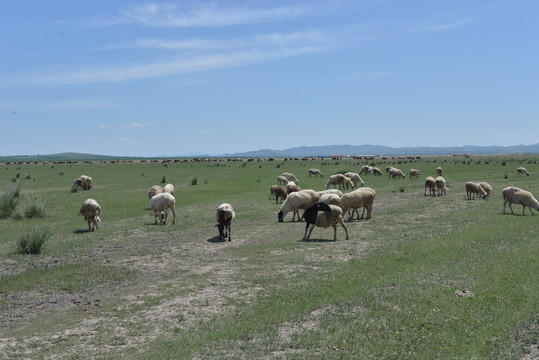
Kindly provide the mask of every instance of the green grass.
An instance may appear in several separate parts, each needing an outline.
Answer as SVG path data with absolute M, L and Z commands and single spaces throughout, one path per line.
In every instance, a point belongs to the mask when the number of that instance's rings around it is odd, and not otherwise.
M 305 224 L 277 221 L 278 204 L 268 199 L 269 188 L 283 171 L 295 173 L 301 187 L 322 190 L 329 174 L 347 170 L 357 172 L 366 162 L 358 160 L 330 160 L 255 162 L 147 163 L 0 166 L 0 189 L 9 189 L 16 174 L 31 174 L 31 180 L 18 178 L 23 184 L 20 208 L 25 209 L 38 201 L 46 211 L 46 217 L 7 217 L 0 221 L 0 308 L 7 317 L 16 309 L 27 315 L 0 326 L 0 332 L 16 346 L 3 348 L 9 358 L 69 356 L 100 358 L 285 358 L 289 359 L 368 358 L 478 358 L 521 359 L 537 341 L 539 310 L 537 216 L 502 215 L 501 188 L 515 185 L 539 195 L 539 155 L 460 157 L 425 157 L 421 160 L 386 159 L 368 163 L 383 169 L 390 164 L 406 172 L 412 167 L 421 171 L 421 180 L 391 180 L 386 177 L 362 176 L 366 184 L 377 192 L 372 220 L 347 222 L 351 239 L 344 242 L 344 232 L 338 227 L 338 243 L 331 242 L 332 230 L 314 229 L 311 242 L 300 242 Z M 175 186 L 177 221 L 176 225 L 154 226 L 146 190 L 164 179 Z M 14 246 L 22 227 L 44 229 L 53 234 L 37 256 L 19 255 Z M 236 212 L 231 244 L 216 241 L 214 210 L 222 202 L 232 203 Z M 102 205 L 102 228 L 91 233 L 79 211 L 82 202 L 91 196 Z M 449 190 L 444 197 L 424 196 L 424 177 L 435 174 L 436 166 L 442 166 Z M 494 187 L 491 199 L 466 201 L 464 183 L 468 181 L 486 181 Z M 82 174 L 93 176 L 94 190 L 70 193 L 71 184 Z M 307 177 L 308 168 L 318 167 L 327 177 Z M 531 177 L 516 177 L 517 166 L 527 166 Z M 474 294 L 470 299 L 457 296 L 455 290 L 467 290 Z
M 27 254 L 36 255 L 41 253 L 44 245 L 50 238 L 51 234 L 47 229 L 33 228 L 23 228 L 17 238 L 16 243 L 16 249 L 18 253 L 23 254 Z

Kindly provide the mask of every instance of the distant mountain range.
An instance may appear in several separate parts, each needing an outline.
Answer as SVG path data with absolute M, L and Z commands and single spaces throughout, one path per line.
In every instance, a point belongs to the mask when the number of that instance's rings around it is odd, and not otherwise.
M 482 154 L 539 154 L 539 143 L 531 145 L 499 146 L 480 146 L 470 145 L 450 147 L 390 147 L 378 145 L 343 145 L 309 146 L 295 147 L 282 150 L 278 150 L 264 149 L 239 153 L 234 153 L 215 155 L 179 156 L 168 156 L 159 158 L 212 157 L 272 157 L 276 158 L 285 157 L 300 157 L 329 156 L 333 154 L 358 155 L 380 155 L 384 156 L 419 155 L 451 155 L 457 153 Z M 75 153 L 64 153 L 44 155 L 26 155 L 0 156 L 0 162 L 13 161 L 63 161 L 74 160 L 78 161 L 91 160 L 143 159 L 149 159 L 154 157 L 141 157 L 115 156 Z

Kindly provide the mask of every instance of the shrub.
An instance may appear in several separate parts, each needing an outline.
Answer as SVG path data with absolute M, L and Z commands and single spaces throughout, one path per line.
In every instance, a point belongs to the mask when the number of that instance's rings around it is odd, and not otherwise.
M 18 204 L 19 200 L 19 196 L 21 189 L 18 185 L 16 188 L 12 188 L 7 192 L 0 195 L 0 219 L 4 219 L 11 216 L 15 210 Z
M 49 231 L 45 229 L 33 228 L 23 228 L 17 240 L 17 252 L 21 254 L 37 254 L 41 253 L 44 243 L 49 239 L 51 235 Z
M 191 180 L 191 185 L 197 185 L 198 181 L 197 177 L 193 177 Z
M 31 179 L 31 174 L 29 174 L 24 178 L 27 179 Z
M 27 218 L 41 218 L 45 217 L 46 211 L 45 203 L 43 201 L 37 200 L 37 201 L 32 203 L 25 206 L 24 211 L 24 216 Z
M 404 193 L 405 192 L 405 188 L 406 187 L 402 186 L 399 188 L 399 192 Z
M 281 164 L 277 164 L 276 167 L 276 168 L 280 168 L 281 166 Z
M 161 182 L 162 183 L 164 183 L 162 184 L 166 183 L 166 176 L 163 176 Z

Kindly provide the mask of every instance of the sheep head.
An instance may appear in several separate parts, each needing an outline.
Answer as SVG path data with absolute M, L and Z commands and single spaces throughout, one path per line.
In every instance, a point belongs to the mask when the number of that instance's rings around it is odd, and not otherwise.
M 99 216 L 95 216 L 94 219 L 95 228 L 98 229 L 100 228 L 101 221 Z
M 284 216 L 284 215 L 283 211 L 279 211 L 278 214 L 278 220 L 279 222 L 283 222 Z
M 161 211 L 158 216 L 161 224 L 164 225 L 166 224 L 167 215 L 166 212 L 162 211 Z

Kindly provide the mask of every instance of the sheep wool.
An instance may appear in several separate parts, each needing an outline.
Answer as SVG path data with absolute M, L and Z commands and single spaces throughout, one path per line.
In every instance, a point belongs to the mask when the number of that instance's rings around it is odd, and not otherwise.
M 349 238 L 348 231 L 346 226 L 343 221 L 342 217 L 343 211 L 339 206 L 333 205 L 329 205 L 330 211 L 326 211 L 328 209 L 322 206 L 321 212 L 317 211 L 316 222 L 313 223 L 313 219 L 308 220 L 306 219 L 307 225 L 306 223 L 305 233 L 302 240 L 309 240 L 313 230 L 315 226 L 316 227 L 326 228 L 331 226 L 334 230 L 334 234 L 333 241 L 337 241 L 337 222 L 341 225 L 345 231 L 347 241 Z M 313 206 L 315 206 L 318 204 L 328 205 L 324 203 L 318 203 Z M 308 212 L 309 208 L 304 212 Z M 310 230 L 308 231 L 309 226 L 310 226 Z
M 80 209 L 79 213 L 84 216 L 85 220 L 87 220 L 88 224 L 89 231 L 93 231 L 100 228 L 101 221 L 99 215 L 101 211 L 101 207 L 96 200 L 90 198 L 85 200 L 82 205 Z
M 435 180 L 436 188 L 438 197 L 439 196 L 446 195 L 447 193 L 446 181 L 445 180 L 442 176 L 438 176 Z
M 431 176 L 428 176 L 425 180 L 425 192 L 424 194 L 426 197 L 427 193 L 427 189 L 429 189 L 429 195 L 435 196 L 436 194 L 436 187 L 435 178 Z
M 158 185 L 153 185 L 148 191 L 148 196 L 150 200 L 156 195 L 162 193 L 164 188 Z
M 159 218 L 161 224 L 165 226 L 168 215 L 168 209 L 171 209 L 173 216 L 173 223 L 174 225 L 176 220 L 175 205 L 175 200 L 174 196 L 168 193 L 162 193 L 158 194 L 151 198 L 150 203 L 151 208 L 154 214 L 155 222 L 154 224 L 157 224 L 157 219 Z
M 535 197 L 529 192 L 519 188 L 515 187 L 507 187 L 502 190 L 502 196 L 504 200 L 503 208 L 503 212 L 505 215 L 505 208 L 507 203 L 508 203 L 511 211 L 514 215 L 514 212 L 512 208 L 512 204 L 519 204 L 523 206 L 523 215 L 525 215 L 525 210 L 527 206 L 533 216 L 534 214 L 532 209 L 539 211 L 539 203 Z
M 376 194 L 374 190 L 368 187 L 363 187 L 365 188 L 360 188 L 352 192 L 345 194 L 341 197 L 341 202 L 340 206 L 344 214 L 349 210 L 352 210 L 349 215 L 349 221 L 353 216 L 353 210 L 356 210 L 360 208 L 365 208 L 367 212 L 366 220 L 369 220 L 372 216 L 372 208 L 374 203 L 374 199 Z M 357 216 L 359 220 L 359 212 L 357 212 Z
M 478 198 L 480 198 L 485 199 L 488 195 L 484 189 L 483 189 L 479 183 L 470 181 L 465 184 L 466 193 L 468 201 L 469 200 L 475 199 L 476 194 Z
M 289 194 L 281 206 L 278 213 L 278 221 L 282 223 L 284 218 L 289 212 L 293 212 L 293 217 L 292 221 L 295 221 L 296 213 L 298 217 L 298 221 L 300 220 L 299 209 L 306 209 L 310 205 L 314 203 L 319 201 L 320 195 L 312 189 L 307 189 L 303 190 Z
M 231 205 L 227 203 L 223 203 L 217 207 L 215 215 L 218 224 L 214 226 L 218 228 L 220 240 L 225 240 L 228 236 L 228 241 L 231 241 L 231 223 L 235 218 L 235 213 Z

